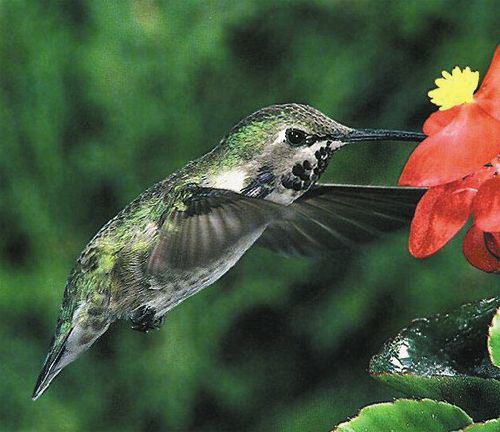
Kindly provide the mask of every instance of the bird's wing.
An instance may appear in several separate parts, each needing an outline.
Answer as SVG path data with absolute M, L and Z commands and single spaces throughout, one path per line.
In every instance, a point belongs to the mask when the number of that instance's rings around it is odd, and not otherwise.
M 216 263 L 236 249 L 243 253 L 257 239 L 268 224 L 281 217 L 288 208 L 268 201 L 247 197 L 228 190 L 196 187 L 186 187 L 177 194 L 172 206 L 164 215 L 157 244 L 153 247 L 148 263 L 148 272 L 153 275 L 161 275 L 167 272 L 184 271 L 199 267 L 206 268 L 212 263 Z
M 346 247 L 352 247 L 370 240 L 383 233 L 403 227 L 410 221 L 414 213 L 415 207 L 426 189 L 409 188 L 326 184 L 315 186 L 290 206 L 292 216 L 282 221 L 278 221 L 268 226 L 256 244 L 286 255 L 291 255 L 313 257 Z

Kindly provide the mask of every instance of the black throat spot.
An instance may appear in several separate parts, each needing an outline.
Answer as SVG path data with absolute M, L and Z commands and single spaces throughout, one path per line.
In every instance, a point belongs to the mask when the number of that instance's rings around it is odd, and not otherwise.
M 328 165 L 330 158 L 334 151 L 331 147 L 332 141 L 327 141 L 326 145 L 317 150 L 314 155 L 315 161 L 305 160 L 301 163 L 298 163 L 293 166 L 291 173 L 282 176 L 281 182 L 284 187 L 288 189 L 292 189 L 296 191 L 300 191 L 308 189 L 320 176 L 324 172 Z

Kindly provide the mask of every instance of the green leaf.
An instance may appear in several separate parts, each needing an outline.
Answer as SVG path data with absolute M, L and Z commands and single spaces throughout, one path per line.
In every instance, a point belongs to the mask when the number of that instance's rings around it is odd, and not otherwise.
M 495 298 L 464 305 L 451 313 L 414 321 L 394 338 L 386 342 L 380 353 L 373 357 L 370 363 L 370 373 L 380 380 L 413 397 L 428 397 L 447 401 L 461 407 L 477 419 L 482 420 L 500 416 L 500 369 L 492 364 L 487 347 L 488 328 L 495 313 L 500 304 L 500 296 Z
M 490 358 L 492 362 L 495 366 L 500 367 L 500 307 L 494 316 L 489 330 L 488 345 L 488 349 L 490 354 Z
M 382 403 L 369 406 L 362 409 L 357 417 L 336 427 L 333 432 L 386 432 L 390 431 L 407 432 L 439 432 L 456 431 L 472 424 L 472 419 L 458 407 L 442 402 L 426 399 L 417 401 L 401 399 L 391 403 Z
M 484 423 L 479 423 L 471 425 L 465 428 L 462 432 L 496 432 L 500 431 L 500 420 L 496 419 L 497 420 L 491 420 Z

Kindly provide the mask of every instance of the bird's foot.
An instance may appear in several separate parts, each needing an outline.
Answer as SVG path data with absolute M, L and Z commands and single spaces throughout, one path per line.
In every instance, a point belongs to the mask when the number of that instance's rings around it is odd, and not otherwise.
M 153 308 L 144 306 L 135 311 L 130 320 L 132 324 L 131 328 L 134 330 L 143 332 L 147 333 L 148 331 L 160 328 L 164 321 L 164 317 L 155 317 L 157 311 Z

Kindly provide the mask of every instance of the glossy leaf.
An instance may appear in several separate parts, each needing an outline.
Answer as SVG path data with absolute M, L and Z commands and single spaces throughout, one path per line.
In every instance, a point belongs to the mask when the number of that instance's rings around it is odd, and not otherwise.
M 500 367 L 500 310 L 499 308 L 493 318 L 492 323 L 489 330 L 488 345 L 488 349 L 490 354 L 490 358 L 492 362 L 495 366 Z
M 500 370 L 491 363 L 487 347 L 488 329 L 493 316 L 500 305 L 500 296 L 495 298 L 465 305 L 449 314 L 438 315 L 428 318 L 416 320 L 385 344 L 380 353 L 373 357 L 370 366 L 370 374 L 406 394 L 416 397 L 428 397 L 447 401 L 458 405 L 479 420 L 500 416 Z
M 445 403 L 427 399 L 421 400 L 407 400 L 403 399 L 390 403 L 382 403 L 369 406 L 362 409 L 358 416 L 336 427 L 332 432 L 385 432 L 389 431 L 408 432 L 435 432 L 456 431 L 472 424 L 472 419 L 458 407 Z

